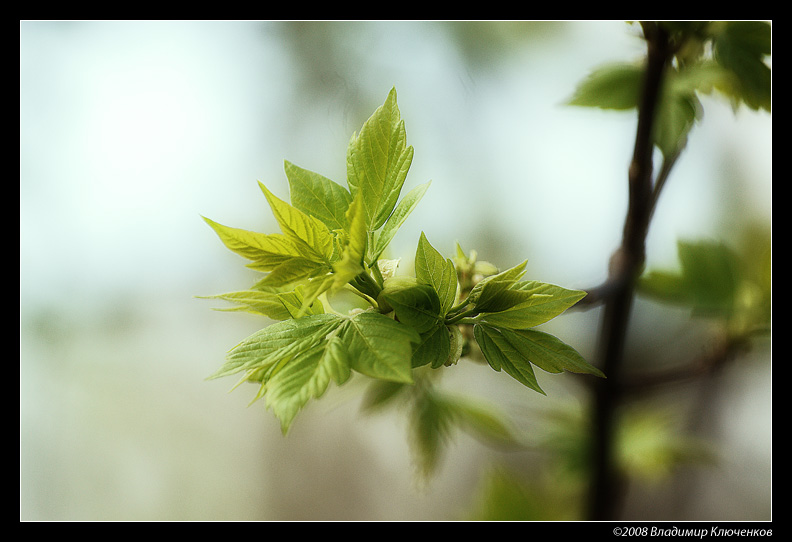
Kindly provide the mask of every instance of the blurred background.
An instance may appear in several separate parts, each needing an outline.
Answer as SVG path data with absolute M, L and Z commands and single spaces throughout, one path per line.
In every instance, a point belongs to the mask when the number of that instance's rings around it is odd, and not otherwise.
M 20 27 L 20 515 L 25 520 L 451 520 L 479 517 L 492 472 L 511 472 L 528 487 L 563 486 L 563 476 L 539 447 L 522 452 L 494 450 L 460 433 L 451 444 L 435 477 L 421 483 L 414 477 L 404 419 L 395 413 L 364 417 L 359 410 L 361 387 L 354 381 L 307 406 L 284 438 L 275 417 L 260 403 L 247 407 L 254 390 L 243 387 L 227 394 L 234 380 L 206 381 L 233 345 L 267 323 L 251 315 L 213 311 L 223 304 L 194 297 L 244 289 L 255 280 L 244 261 L 223 247 L 200 215 L 237 227 L 272 233 L 277 228 L 256 181 L 286 199 L 285 159 L 344 184 L 347 141 L 394 87 L 415 157 L 404 191 L 432 179 L 432 186 L 390 246 L 408 265 L 422 230 L 437 249 L 452 256 L 455 241 L 504 269 L 528 258 L 530 278 L 581 289 L 595 286 L 606 277 L 608 258 L 619 243 L 626 202 L 626 174 L 634 137 L 635 115 L 563 106 L 580 79 L 602 63 L 640 58 L 645 49 L 634 28 L 620 21 L 536 22 L 214 22 L 144 21 L 92 22 L 22 21 Z M 766 520 L 771 518 L 771 389 L 769 345 L 761 345 L 702 387 L 683 387 L 653 398 L 652 413 L 675 410 L 661 422 L 662 435 L 703 437 L 718 459 L 707 466 L 679 466 L 661 476 L 649 466 L 631 485 L 626 513 L 631 519 Z M 704 97 L 705 112 L 662 197 L 648 241 L 649 266 L 676 267 L 676 240 L 709 238 L 738 243 L 748 227 L 770 228 L 772 186 L 771 116 Z M 497 404 L 536 442 L 560 441 L 547 413 L 578 412 L 584 401 L 577 376 L 538 374 L 545 398 L 485 366 L 462 362 L 444 375 L 444 386 Z M 631 335 L 631 350 L 647 359 L 662 354 L 681 361 L 701 351 L 709 339 L 707 324 L 692 324 L 686 311 L 639 302 Z M 599 312 L 570 312 L 547 327 L 586 356 L 594 353 Z

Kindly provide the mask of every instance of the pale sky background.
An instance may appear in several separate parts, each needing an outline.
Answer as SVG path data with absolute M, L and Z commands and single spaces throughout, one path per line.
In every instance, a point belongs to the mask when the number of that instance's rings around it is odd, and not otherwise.
M 20 507 L 23 520 L 453 519 L 472 505 L 479 477 L 493 453 L 465 440 L 431 489 L 415 493 L 400 419 L 360 419 L 352 391 L 323 398 L 298 417 L 291 435 L 283 439 L 273 415 L 258 404 L 248 408 L 250 389 L 226 393 L 232 382 L 205 381 L 231 346 L 262 326 L 252 315 L 211 311 L 219 305 L 193 297 L 247 288 L 253 276 L 201 220 L 202 215 L 232 226 L 271 232 L 276 226 L 256 181 L 287 198 L 284 159 L 345 184 L 345 150 L 350 137 L 394 87 L 415 157 L 404 191 L 432 179 L 430 190 L 392 244 L 393 254 L 410 260 L 421 230 L 438 250 L 453 255 L 454 241 L 505 268 L 528 258 L 531 278 L 583 289 L 604 280 L 609 256 L 619 241 L 626 199 L 626 174 L 634 132 L 634 114 L 564 107 L 577 82 L 601 63 L 639 58 L 644 49 L 634 30 L 620 20 L 540 23 L 353 22 L 348 23 L 93 21 L 20 23 Z M 705 98 L 705 114 L 663 195 L 649 239 L 649 265 L 675 266 L 677 238 L 733 239 L 751 219 L 770 221 L 772 193 L 772 117 Z M 731 421 L 718 433 L 732 448 L 727 460 L 739 466 L 705 484 L 690 513 L 740 519 L 769 518 L 770 364 L 762 360 L 740 380 L 723 416 Z M 524 390 L 504 383 L 504 374 L 454 376 L 475 393 L 521 402 Z M 586 354 L 596 334 L 596 313 L 570 316 L 564 338 Z M 737 487 L 751 500 L 714 504 L 707 494 Z

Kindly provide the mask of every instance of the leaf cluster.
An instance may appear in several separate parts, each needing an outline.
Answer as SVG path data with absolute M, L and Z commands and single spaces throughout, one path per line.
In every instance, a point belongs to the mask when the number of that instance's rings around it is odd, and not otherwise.
M 742 247 L 734 248 L 720 242 L 706 240 L 693 242 L 681 240 L 677 244 L 679 268 L 675 270 L 652 269 L 645 273 L 639 281 L 639 291 L 647 297 L 662 302 L 689 308 L 693 316 L 701 318 L 714 318 L 726 322 L 729 333 L 736 337 L 746 337 L 751 334 L 767 331 L 771 318 L 771 251 L 768 233 L 749 229 Z
M 744 105 L 754 110 L 771 110 L 771 70 L 765 59 L 771 54 L 771 25 L 761 21 L 695 22 L 678 21 L 657 23 L 668 33 L 673 53 L 661 94 L 654 131 L 654 143 L 667 159 L 685 146 L 689 132 L 702 115 L 702 106 L 698 96 L 716 92 L 728 99 L 734 108 Z M 567 104 L 615 110 L 630 110 L 638 107 L 643 84 L 644 65 L 639 63 L 619 62 L 600 66 L 580 82 Z
M 473 335 L 491 367 L 542 393 L 531 366 L 556 374 L 565 370 L 603 376 L 573 349 L 555 337 L 532 328 L 559 315 L 586 295 L 582 292 L 524 279 L 525 262 L 501 272 L 487 262 L 477 262 L 474 252 L 467 256 L 458 245 L 455 259 L 443 257 L 421 233 L 415 255 L 415 277 L 397 275 L 397 262 L 382 257 L 392 239 L 423 196 L 430 183 L 421 184 L 400 197 L 413 156 L 393 88 L 385 101 L 350 140 L 346 154 L 347 187 L 286 161 L 285 170 L 290 192 L 289 202 L 277 197 L 263 183 L 259 184 L 281 231 L 267 234 L 230 227 L 204 218 L 226 247 L 249 261 L 248 266 L 263 276 L 246 290 L 212 296 L 232 303 L 235 310 L 249 311 L 276 321 L 235 346 L 213 378 L 241 375 L 239 382 L 251 382 L 260 386 L 253 400 L 263 399 L 280 421 L 284 433 L 307 402 L 323 395 L 331 381 L 341 386 L 355 373 L 399 387 L 414 384 L 416 368 L 436 369 L 455 364 L 468 346 L 459 326 L 472 326 Z M 437 412 L 455 412 L 455 420 L 489 419 L 467 404 L 424 393 L 419 396 L 424 421 L 438 420 Z M 340 313 L 331 306 L 335 295 L 345 289 L 364 299 L 367 308 Z

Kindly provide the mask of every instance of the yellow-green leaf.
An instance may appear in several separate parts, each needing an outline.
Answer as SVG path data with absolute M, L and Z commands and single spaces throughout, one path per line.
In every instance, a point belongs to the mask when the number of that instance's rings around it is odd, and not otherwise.
M 325 224 L 319 220 L 306 214 L 298 209 L 273 195 L 263 184 L 259 184 L 269 203 L 273 213 L 285 236 L 301 249 L 301 257 L 319 262 L 329 262 L 333 255 L 333 238 L 332 234 Z
M 406 145 L 406 133 L 397 103 L 395 89 L 392 88 L 386 100 L 365 123 L 359 134 L 353 135 L 347 150 L 347 181 L 353 197 L 361 192 L 368 231 L 378 230 L 386 221 L 394 208 L 413 158 L 413 148 Z
M 222 225 L 207 218 L 203 217 L 206 222 L 212 227 L 218 236 L 228 249 L 254 262 L 252 266 L 258 270 L 268 271 L 288 260 L 302 255 L 302 249 L 284 234 L 264 234 Z

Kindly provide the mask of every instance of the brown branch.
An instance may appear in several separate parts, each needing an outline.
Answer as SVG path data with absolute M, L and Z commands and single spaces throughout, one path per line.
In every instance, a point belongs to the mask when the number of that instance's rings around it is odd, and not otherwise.
M 674 384 L 688 382 L 709 376 L 719 371 L 738 356 L 750 350 L 753 333 L 746 333 L 745 335 L 735 336 L 725 336 L 719 339 L 709 351 L 700 355 L 684 365 L 659 371 L 647 372 L 624 376 L 622 380 L 622 394 L 627 395 L 643 394 L 651 390 Z
M 624 483 L 614 461 L 615 414 L 620 403 L 622 390 L 621 375 L 626 334 L 632 306 L 636 281 L 643 268 L 645 260 L 645 243 L 654 200 L 652 183 L 653 165 L 652 157 L 654 120 L 667 63 L 671 55 L 671 48 L 667 34 L 660 24 L 642 23 L 647 46 L 647 61 L 643 88 L 638 110 L 638 121 L 633 155 L 628 174 L 629 196 L 621 246 L 611 259 L 611 268 L 600 336 L 599 365 L 608 378 L 598 380 L 595 384 L 592 427 L 591 467 L 592 477 L 590 488 L 588 518 L 592 520 L 609 520 L 616 519 Z

